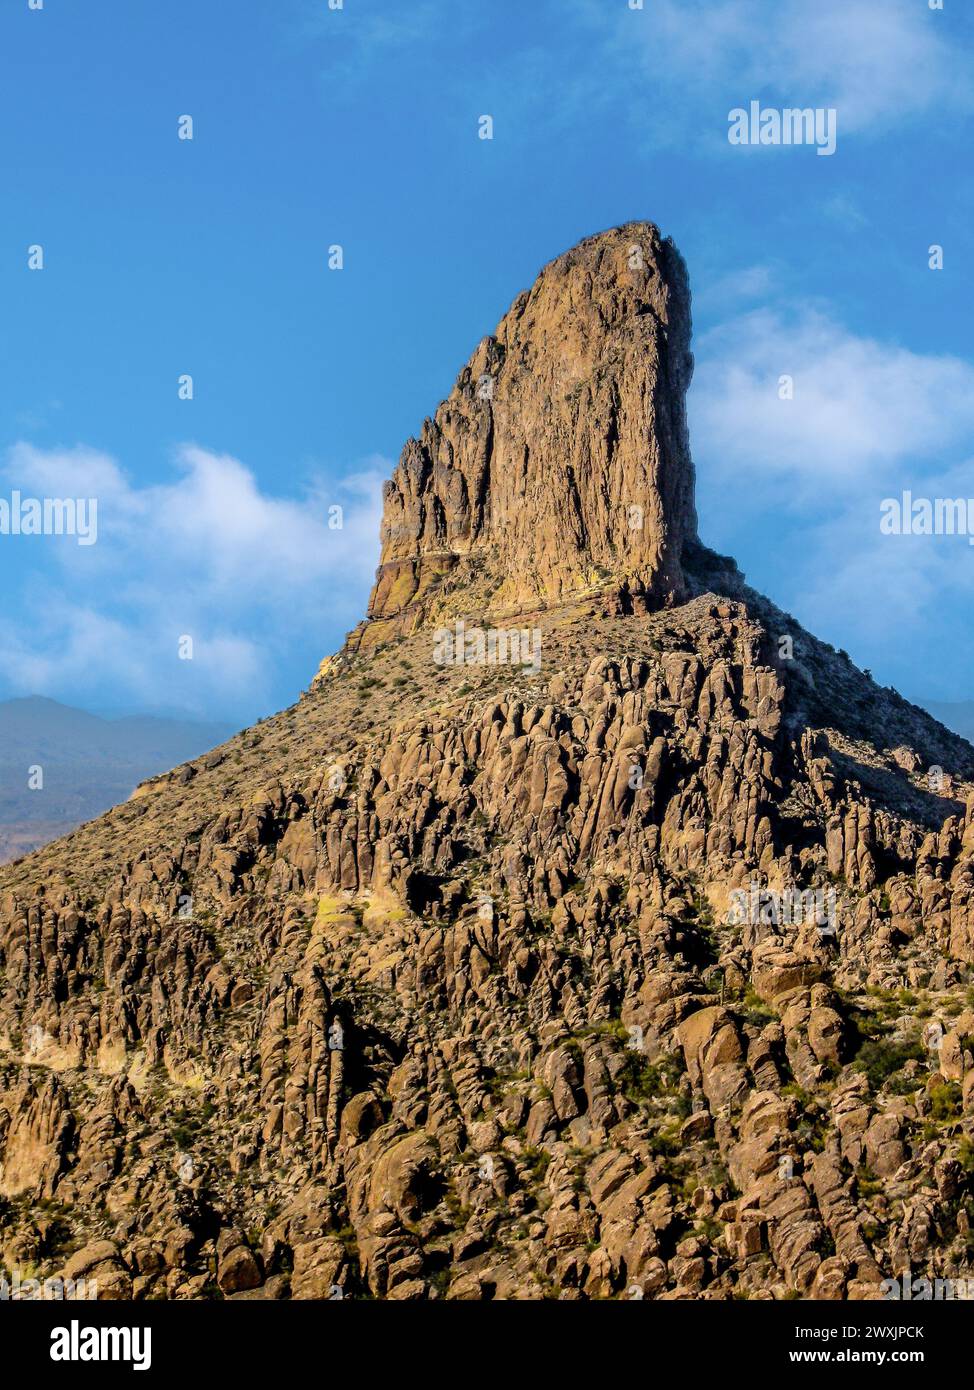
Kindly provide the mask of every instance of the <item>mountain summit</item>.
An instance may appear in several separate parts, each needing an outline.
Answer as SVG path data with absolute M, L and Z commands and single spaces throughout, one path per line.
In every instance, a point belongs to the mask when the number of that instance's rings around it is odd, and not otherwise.
M 648 223 L 633 223 L 584 241 L 546 267 L 530 290 L 519 295 L 493 335 L 481 342 L 446 401 L 407 445 L 385 493 L 380 567 L 369 605 L 369 638 L 380 641 L 392 628 L 401 632 L 420 620 L 435 587 L 441 609 L 473 588 L 497 610 L 563 600 L 591 587 L 602 574 L 614 574 L 634 596 L 669 603 L 684 596 L 683 551 L 696 537 L 692 466 L 687 437 L 684 398 L 692 370 L 689 292 L 684 264 L 670 241 Z
M 681 257 L 648 222 L 591 237 L 546 267 L 470 359 L 448 399 L 407 445 L 386 494 L 381 561 L 367 616 L 294 707 L 142 787 L 129 803 L 0 873 L 0 1244 L 5 1264 L 94 1281 L 99 1297 L 489 1299 L 881 1297 L 887 1279 L 965 1273 L 974 1196 L 974 748 L 803 629 L 698 541 L 683 399 L 691 371 L 689 290 Z

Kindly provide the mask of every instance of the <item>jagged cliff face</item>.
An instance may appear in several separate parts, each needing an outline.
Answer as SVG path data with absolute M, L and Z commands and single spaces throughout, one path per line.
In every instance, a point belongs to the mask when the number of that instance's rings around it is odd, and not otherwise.
M 494 613 L 556 602 L 615 579 L 638 599 L 662 605 L 686 596 L 682 552 L 697 535 L 684 400 L 691 374 L 690 303 L 685 267 L 674 247 L 649 223 L 633 223 L 585 241 L 546 267 L 530 291 L 520 294 L 492 336 L 483 340 L 438 412 L 407 445 L 385 493 L 381 562 L 369 607 L 368 642 L 410 630 L 433 612 L 444 614 L 477 605 Z
M 697 545 L 682 416 L 688 318 L 678 259 L 641 224 L 592 239 L 541 273 L 402 462 L 389 494 L 384 558 L 369 620 L 298 705 L 141 789 L 128 804 L 0 873 L 0 1243 L 4 1265 L 94 1280 L 100 1297 L 662 1298 L 877 1297 L 883 1276 L 965 1274 L 974 1198 L 974 749 L 800 628 Z M 541 667 L 435 663 L 433 626 L 445 612 L 487 612 L 496 579 L 541 641 Z M 483 508 L 494 495 L 571 526 L 559 545 L 489 523 Z M 489 418 L 466 388 L 492 362 L 498 387 Z M 634 541 L 616 520 L 633 492 L 651 522 Z M 636 242 L 653 274 L 634 282 L 625 251 Z M 576 376 L 556 391 L 559 333 Z M 603 564 L 597 583 L 577 579 L 581 562 Z M 580 380 L 586 411 L 567 402 Z

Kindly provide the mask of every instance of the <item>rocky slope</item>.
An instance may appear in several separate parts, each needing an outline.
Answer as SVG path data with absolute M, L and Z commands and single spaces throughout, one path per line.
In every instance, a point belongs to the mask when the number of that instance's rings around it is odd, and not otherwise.
M 974 749 L 747 589 L 733 565 L 699 545 L 683 416 L 690 304 L 680 257 L 647 223 L 592 237 L 547 268 L 465 367 L 451 396 L 406 449 L 387 494 L 382 561 L 368 617 L 297 705 L 143 788 L 131 802 L 0 874 L 0 1236 L 6 1268 L 94 1279 L 100 1298 L 876 1298 L 884 1276 L 965 1273 L 974 1211 Z M 516 625 L 540 663 L 456 662 L 433 659 L 442 628 Z

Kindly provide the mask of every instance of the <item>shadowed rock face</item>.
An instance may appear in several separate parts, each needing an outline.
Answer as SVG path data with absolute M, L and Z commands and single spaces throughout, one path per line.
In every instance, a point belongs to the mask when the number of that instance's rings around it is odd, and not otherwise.
M 687 592 L 681 556 L 696 536 L 693 477 L 683 401 L 691 375 L 689 290 L 684 264 L 674 246 L 649 223 L 634 222 L 587 239 L 545 267 L 530 290 L 520 294 L 491 337 L 483 339 L 445 402 L 406 446 L 385 494 L 381 561 L 369 606 L 368 642 L 414 626 L 430 613 L 460 611 L 477 594 L 477 602 L 495 612 L 562 601 L 613 577 L 631 599 L 659 606 L 679 601 Z
M 795 623 L 697 542 L 682 401 L 690 369 L 688 293 L 677 253 L 641 222 L 592 238 L 550 265 L 473 357 L 449 399 L 406 450 L 387 495 L 383 561 L 368 618 L 297 705 L 142 788 L 128 803 L 0 873 L 0 1256 L 4 1265 L 93 1280 L 101 1298 L 282 1298 L 497 1299 L 880 1297 L 882 1277 L 966 1274 L 974 1187 L 974 749 Z M 434 623 L 443 615 L 502 613 L 508 604 L 541 641 L 541 664 L 436 664 Z

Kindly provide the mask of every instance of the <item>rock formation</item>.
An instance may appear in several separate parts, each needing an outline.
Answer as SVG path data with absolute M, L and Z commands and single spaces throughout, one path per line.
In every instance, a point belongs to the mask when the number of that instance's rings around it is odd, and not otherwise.
M 564 601 L 617 574 L 637 600 L 672 603 L 686 596 L 683 555 L 696 540 L 697 527 L 684 401 L 692 370 L 689 292 L 685 267 L 675 248 L 650 224 L 634 223 L 584 241 L 546 267 L 530 291 L 520 294 L 491 337 L 483 339 L 445 402 L 406 447 L 385 492 L 381 560 L 363 634 L 369 643 L 412 629 L 435 609 L 443 614 L 470 600 L 472 586 L 485 612 L 499 612 Z
M 974 1208 L 974 749 L 801 628 L 698 542 L 682 398 L 689 376 L 689 297 L 680 257 L 642 222 L 591 238 L 547 267 L 474 354 L 449 398 L 406 448 L 386 495 L 382 559 L 367 617 L 297 705 L 162 777 L 101 819 L 0 872 L 0 1242 L 4 1266 L 93 1281 L 101 1298 L 877 1298 L 884 1277 L 964 1274 Z M 511 630 L 539 640 L 541 663 L 512 660 Z M 435 644 L 460 621 L 467 626 L 448 659 Z

